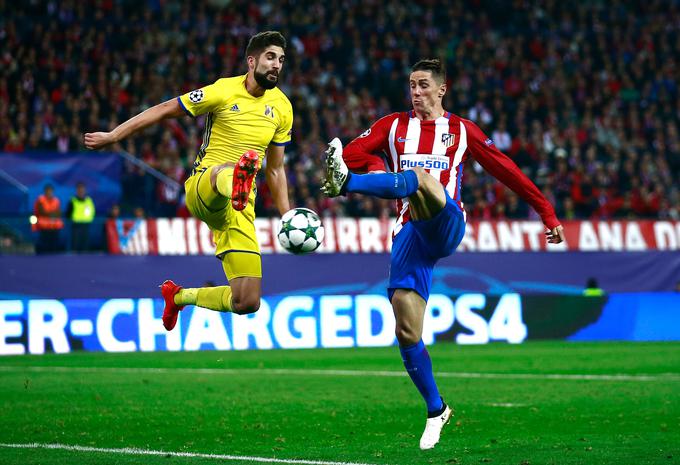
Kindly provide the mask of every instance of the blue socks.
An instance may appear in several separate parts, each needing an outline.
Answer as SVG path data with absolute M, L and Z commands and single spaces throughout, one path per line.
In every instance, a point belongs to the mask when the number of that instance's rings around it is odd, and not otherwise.
M 360 175 L 356 174 L 351 174 L 344 189 L 345 191 L 370 195 L 386 199 L 396 199 L 409 197 L 417 191 L 418 187 L 418 180 L 417 175 L 412 169 L 398 173 L 376 173 Z
M 424 399 L 427 405 L 428 413 L 436 412 L 442 409 L 443 403 L 434 379 L 431 360 L 424 343 L 421 339 L 417 344 L 406 347 L 400 347 L 403 363 L 410 377 Z

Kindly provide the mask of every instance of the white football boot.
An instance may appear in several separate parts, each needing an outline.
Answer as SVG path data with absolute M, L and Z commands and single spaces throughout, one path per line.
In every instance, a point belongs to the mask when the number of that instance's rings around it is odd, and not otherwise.
M 349 177 L 349 171 L 342 157 L 343 148 L 340 140 L 337 137 L 328 143 L 328 148 L 325 153 L 327 169 L 326 174 L 326 179 L 321 189 L 328 197 L 335 197 L 344 194 L 343 189 Z
M 420 450 L 428 450 L 433 448 L 439 442 L 442 429 L 445 425 L 449 423 L 453 415 L 452 409 L 447 405 L 443 413 L 439 416 L 427 419 L 425 429 L 420 439 Z

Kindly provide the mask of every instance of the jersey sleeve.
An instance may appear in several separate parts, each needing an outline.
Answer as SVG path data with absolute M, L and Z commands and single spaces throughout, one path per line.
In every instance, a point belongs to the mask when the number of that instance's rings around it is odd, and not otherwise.
M 354 172 L 360 173 L 364 173 L 372 171 L 385 171 L 385 162 L 380 153 L 388 151 L 390 125 L 399 114 L 395 113 L 380 119 L 376 122 L 367 130 L 343 148 L 343 158 L 349 169 Z
M 177 98 L 180 105 L 187 114 L 193 117 L 214 111 L 224 100 L 226 96 L 219 85 L 219 80 L 214 83 L 189 92 L 178 97 Z
M 463 120 L 468 133 L 468 149 L 472 157 L 488 172 L 512 190 L 533 207 L 540 216 L 546 228 L 552 229 L 560 224 L 553 207 L 537 187 L 520 169 L 512 160 L 498 149 L 491 139 L 487 137 L 479 127 L 470 121 Z
M 291 141 L 292 136 L 293 114 L 292 106 L 289 101 L 285 100 L 286 104 L 282 110 L 282 114 L 280 118 L 280 124 L 276 130 L 271 142 L 272 144 L 280 146 L 288 145 Z

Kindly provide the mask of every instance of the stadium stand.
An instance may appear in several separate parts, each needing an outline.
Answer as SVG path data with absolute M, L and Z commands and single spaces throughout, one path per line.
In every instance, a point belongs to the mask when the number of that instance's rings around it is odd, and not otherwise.
M 329 201 L 318 193 L 322 174 L 321 156 L 326 142 L 336 135 L 348 142 L 381 115 L 409 108 L 406 78 L 410 64 L 422 57 L 440 56 L 447 62 L 449 90 L 444 107 L 474 121 L 543 188 L 563 219 L 631 218 L 680 219 L 680 161 L 678 71 L 680 13 L 676 2 L 585 2 L 576 4 L 487 1 L 430 1 L 418 6 L 376 1 L 190 2 L 171 1 L 19 2 L 0 1 L 0 152 L 82 151 L 82 132 L 109 128 L 149 106 L 217 79 L 242 72 L 242 56 L 248 36 L 265 28 L 281 30 L 290 41 L 282 86 L 295 107 L 294 142 L 287 152 L 293 202 L 333 216 L 388 216 L 392 203 L 359 197 Z M 192 121 L 187 117 L 152 129 L 114 148 L 134 155 L 178 183 L 185 179 L 201 141 L 204 118 Z M 519 199 L 471 163 L 465 169 L 464 201 L 473 219 L 536 218 Z M 182 206 L 182 191 L 152 178 L 126 161 L 122 206 L 125 215 L 140 207 L 150 216 L 187 215 Z M 259 216 L 276 214 L 265 184 L 260 180 Z

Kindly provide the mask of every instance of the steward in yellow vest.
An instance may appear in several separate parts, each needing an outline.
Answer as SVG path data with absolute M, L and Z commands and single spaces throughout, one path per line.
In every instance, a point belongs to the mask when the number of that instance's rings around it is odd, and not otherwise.
M 76 189 L 76 196 L 72 197 L 67 208 L 67 216 L 71 221 L 71 250 L 75 252 L 83 252 L 88 250 L 89 246 L 89 227 L 94 219 L 96 211 L 92 198 L 86 195 L 86 189 L 84 183 L 78 182 Z

